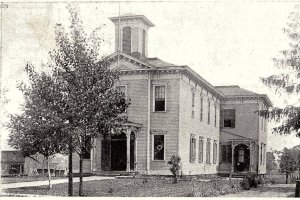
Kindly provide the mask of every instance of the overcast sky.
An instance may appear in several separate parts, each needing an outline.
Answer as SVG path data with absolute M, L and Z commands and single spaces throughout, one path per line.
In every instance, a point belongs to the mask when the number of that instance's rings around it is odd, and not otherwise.
M 121 14 L 143 14 L 156 25 L 149 30 L 148 47 L 148 57 L 158 57 L 167 62 L 180 65 L 188 65 L 213 85 L 236 85 L 254 92 L 267 94 L 276 106 L 282 106 L 296 103 L 296 98 L 275 95 L 273 91 L 267 88 L 259 81 L 259 77 L 264 77 L 279 72 L 274 68 L 272 58 L 280 56 L 279 51 L 288 47 L 288 40 L 282 30 L 286 25 L 288 14 L 294 10 L 295 3 L 273 2 L 247 2 L 243 3 L 235 2 L 222 3 L 218 2 L 198 2 L 120 2 Z M 2 85 L 9 89 L 8 97 L 10 101 L 4 108 L 9 113 L 19 112 L 18 106 L 22 101 L 22 95 L 16 88 L 16 82 L 24 79 L 25 75 L 23 71 L 25 64 L 29 61 L 37 65 L 47 61 L 47 52 L 54 47 L 54 24 L 59 23 L 67 26 L 69 22 L 69 16 L 64 4 L 36 3 L 9 3 L 7 9 L 2 9 Z M 107 17 L 118 16 L 119 3 L 115 2 L 102 2 L 100 3 L 80 3 L 81 14 L 87 33 L 91 33 L 96 27 L 103 26 L 98 34 L 106 40 L 101 53 L 107 55 L 114 52 L 114 25 Z M 272 134 L 270 129 L 267 148 L 280 149 L 285 146 L 290 147 L 300 144 L 300 139 L 292 135 L 288 136 L 279 136 Z M 1 132 L 1 150 L 9 149 L 6 140 L 9 132 L 2 127 Z

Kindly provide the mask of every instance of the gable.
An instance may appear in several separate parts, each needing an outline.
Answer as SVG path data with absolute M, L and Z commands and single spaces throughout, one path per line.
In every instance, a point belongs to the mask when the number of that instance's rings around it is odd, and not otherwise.
M 122 59 L 119 60 L 119 66 L 118 64 L 118 60 L 113 60 L 110 64 L 110 68 L 111 70 L 119 68 L 121 70 L 131 70 L 146 69 L 146 68 L 137 64 L 135 64 L 129 61 Z

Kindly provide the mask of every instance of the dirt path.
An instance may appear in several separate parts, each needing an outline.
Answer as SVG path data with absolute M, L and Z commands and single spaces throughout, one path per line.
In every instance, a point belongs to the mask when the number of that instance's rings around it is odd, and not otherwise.
M 272 185 L 265 185 L 258 188 L 253 189 L 233 194 L 224 195 L 224 197 L 293 197 L 295 192 L 295 184 L 276 184 Z

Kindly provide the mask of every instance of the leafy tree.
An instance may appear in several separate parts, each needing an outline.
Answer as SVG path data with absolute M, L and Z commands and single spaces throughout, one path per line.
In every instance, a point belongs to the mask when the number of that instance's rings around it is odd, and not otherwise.
M 51 181 L 50 166 L 49 168 L 50 158 L 57 153 L 63 153 L 65 150 L 65 146 L 66 138 L 61 125 L 62 124 L 58 118 L 53 115 L 51 105 L 46 102 L 44 97 L 49 96 L 53 93 L 54 85 L 49 82 L 49 76 L 44 73 L 39 74 L 32 70 L 28 64 L 26 67 L 26 71 L 30 81 L 30 86 L 27 86 L 22 83 L 18 87 L 23 93 L 25 100 L 24 104 L 22 106 L 22 113 L 18 114 L 10 115 L 10 120 L 7 126 L 11 131 L 9 138 L 9 144 L 16 149 L 20 149 L 24 156 L 28 156 L 35 160 L 33 156 L 38 153 L 42 154 L 46 158 L 47 162 L 48 170 L 49 188 L 52 188 Z
M 288 20 L 287 27 L 283 29 L 284 33 L 287 35 L 290 40 L 289 47 L 288 49 L 280 51 L 281 55 L 279 58 L 274 58 L 274 65 L 281 70 L 285 70 L 284 73 L 275 74 L 261 79 L 264 84 L 271 88 L 275 89 L 275 93 L 280 94 L 297 95 L 300 91 L 300 37 L 300 17 L 299 6 L 296 6 L 295 10 L 289 15 Z M 300 136 L 299 132 L 300 124 L 300 107 L 294 106 L 286 106 L 285 108 L 281 108 L 275 107 L 264 110 L 260 112 L 261 115 L 266 117 L 280 124 L 280 125 L 274 128 L 273 132 L 281 134 L 288 134 L 293 131 L 297 133 L 297 136 Z
M 297 153 L 292 149 L 290 149 L 284 148 L 279 158 L 280 158 L 279 161 L 280 172 L 285 173 L 286 175 L 286 185 L 288 182 L 288 178 L 291 173 L 298 169 L 297 160 Z
M 174 155 L 173 154 L 167 164 L 171 165 L 170 170 L 173 175 L 173 183 L 177 183 L 178 182 L 178 178 L 180 169 L 180 165 L 181 159 L 179 156 Z
M 267 173 L 269 173 L 273 170 L 277 169 L 277 165 L 274 154 L 273 152 L 267 152 L 266 157 L 266 167 Z
M 80 176 L 79 195 L 83 196 L 83 186 L 82 167 L 83 157 L 86 152 L 90 150 L 95 138 L 101 134 L 105 136 L 114 133 L 120 133 L 120 129 L 123 123 L 127 120 L 126 116 L 122 115 L 128 106 L 123 93 L 113 85 L 119 77 L 119 72 L 108 69 L 110 65 L 106 60 L 99 60 L 100 55 L 98 53 L 101 46 L 101 40 L 94 39 L 95 33 L 91 37 L 87 37 L 80 19 L 79 10 L 77 6 L 73 4 L 68 7 L 71 17 L 71 25 L 68 32 L 62 25 L 56 25 L 56 48 L 50 52 L 51 61 L 45 67 L 47 72 L 40 73 L 45 76 L 40 87 L 45 89 L 45 93 L 35 96 L 37 103 L 41 104 L 41 108 L 37 112 L 41 117 L 34 120 L 39 128 L 44 122 L 50 130 L 46 133 L 49 137 L 48 142 L 57 137 L 54 135 L 59 133 L 63 135 L 69 140 L 69 145 L 64 139 L 63 144 L 72 148 L 79 156 L 80 167 L 79 172 Z M 36 71 L 34 66 L 28 64 L 27 69 L 32 72 L 34 77 L 40 75 Z M 27 137 L 23 132 L 20 138 Z M 28 113 L 33 109 L 30 107 Z M 31 85 L 36 85 L 34 81 Z M 30 120 L 29 118 L 24 124 Z M 42 121 L 46 118 L 46 122 Z M 36 126 L 33 126 L 34 131 Z M 30 127 L 33 125 L 29 123 Z M 37 130 L 43 130 L 42 128 Z

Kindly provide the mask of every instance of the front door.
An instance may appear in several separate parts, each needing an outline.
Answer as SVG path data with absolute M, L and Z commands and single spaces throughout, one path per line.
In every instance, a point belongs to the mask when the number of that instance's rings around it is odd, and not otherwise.
M 127 158 L 127 149 L 126 134 L 124 133 L 120 133 L 122 134 L 115 135 L 111 137 L 111 170 L 114 171 L 124 171 L 126 170 Z
M 250 151 L 249 147 L 243 144 L 240 144 L 236 146 L 234 150 L 234 159 L 235 167 L 234 165 L 235 172 L 240 172 L 249 171 L 250 159 Z

